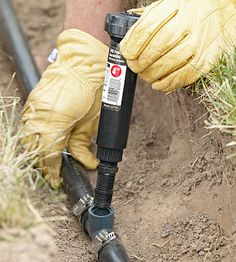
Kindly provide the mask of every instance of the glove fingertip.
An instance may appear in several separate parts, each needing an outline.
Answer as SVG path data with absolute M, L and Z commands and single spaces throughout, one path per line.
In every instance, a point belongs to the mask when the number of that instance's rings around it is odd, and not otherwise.
M 121 53 L 125 58 L 127 60 L 133 60 L 137 58 L 137 53 L 138 55 L 139 48 L 137 44 L 136 37 L 132 37 L 132 32 L 134 32 L 135 28 L 135 24 L 128 32 L 125 37 L 121 42 L 120 45 L 120 49 Z
M 94 159 L 91 159 L 85 166 L 87 169 L 92 170 L 96 170 L 96 169 L 98 165 L 98 160 Z
M 137 60 L 127 60 L 128 67 L 135 73 L 140 73 L 141 69 L 141 67 L 138 62 Z
M 162 81 L 156 81 L 158 82 L 154 82 L 152 85 L 152 88 L 155 90 L 160 91 L 166 93 L 172 92 L 173 91 L 179 88 L 181 88 L 175 84 L 170 84 L 168 85 L 166 84 Z
M 163 85 L 162 81 L 157 81 L 153 83 L 152 84 L 152 88 L 155 90 L 165 92 L 169 92 L 165 90 L 169 90 L 169 87 L 164 85 Z
M 97 168 L 98 162 L 94 156 L 90 157 L 92 156 L 80 156 L 82 157 L 78 157 L 80 158 L 78 159 L 81 164 L 87 169 L 91 170 L 95 170 Z
M 62 159 L 60 154 L 56 154 L 58 155 L 54 157 L 45 158 L 47 159 L 43 160 L 43 164 L 44 168 L 43 169 L 43 173 L 44 177 L 53 189 L 58 190 L 60 187 L 62 183 L 62 179 L 60 176 L 60 172 Z
M 77 160 L 87 169 L 91 170 L 95 170 L 97 168 L 98 162 L 94 155 L 86 148 L 85 150 L 80 150 L 80 152 L 79 153 L 71 151 L 70 151 L 73 157 Z
M 128 42 L 126 38 L 124 38 L 121 43 L 120 48 L 121 53 L 125 58 L 125 59 L 129 60 L 127 59 L 132 59 L 131 55 L 130 54 L 127 50 L 128 50 L 127 48 Z

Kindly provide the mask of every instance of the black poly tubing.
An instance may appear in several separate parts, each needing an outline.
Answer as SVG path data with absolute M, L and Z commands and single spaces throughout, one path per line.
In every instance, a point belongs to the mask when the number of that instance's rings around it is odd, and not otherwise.
M 116 238 L 103 246 L 103 247 L 99 253 L 99 262 L 130 262 L 129 258 L 126 251 L 124 247 L 121 243 L 119 239 Z
M 3 38 L 4 43 L 7 50 L 11 56 L 13 60 L 14 67 L 16 72 L 16 75 L 22 87 L 23 92 L 26 99 L 29 92 L 33 90 L 33 89 L 40 79 L 40 75 L 35 63 L 32 57 L 30 50 L 26 41 L 23 35 L 21 27 L 19 25 L 18 20 L 11 4 L 11 0 L 0 0 L 0 15 L 1 35 Z
M 65 190 L 68 196 L 72 207 L 82 198 L 88 195 L 92 197 L 93 195 L 93 189 L 91 184 L 88 178 L 87 177 L 86 172 L 82 166 L 73 158 L 67 153 L 63 151 L 62 156 L 62 160 L 61 175 L 63 179 Z

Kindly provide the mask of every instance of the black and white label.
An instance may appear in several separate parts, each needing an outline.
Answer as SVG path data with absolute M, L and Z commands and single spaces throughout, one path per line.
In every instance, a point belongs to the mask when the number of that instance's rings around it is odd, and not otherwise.
M 102 98 L 103 106 L 104 107 L 111 110 L 118 111 L 120 110 L 122 103 L 123 94 L 125 82 L 127 67 L 125 59 L 122 56 L 119 50 L 119 45 L 117 44 L 113 45 L 110 49 L 109 55 L 106 72 L 105 78 Z

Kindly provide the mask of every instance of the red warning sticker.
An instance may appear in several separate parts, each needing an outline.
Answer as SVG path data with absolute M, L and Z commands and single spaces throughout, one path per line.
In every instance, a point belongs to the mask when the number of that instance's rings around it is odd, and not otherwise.
M 122 73 L 122 68 L 118 65 L 113 65 L 111 68 L 111 75 L 114 77 L 120 77 Z

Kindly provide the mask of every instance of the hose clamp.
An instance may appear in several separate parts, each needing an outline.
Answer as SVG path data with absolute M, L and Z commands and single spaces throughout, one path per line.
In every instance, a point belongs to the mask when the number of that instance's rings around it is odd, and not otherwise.
M 95 254 L 95 255 L 98 260 L 98 256 L 99 252 L 102 248 L 105 242 L 109 242 L 117 238 L 116 234 L 113 232 L 109 232 L 106 230 L 101 230 L 92 240 L 92 242 L 90 243 L 88 248 L 91 253 Z
M 79 199 L 79 201 L 75 204 L 74 205 L 72 208 L 72 212 L 75 216 L 80 217 L 87 208 L 93 204 L 93 197 L 92 197 L 88 194 L 83 197 Z

